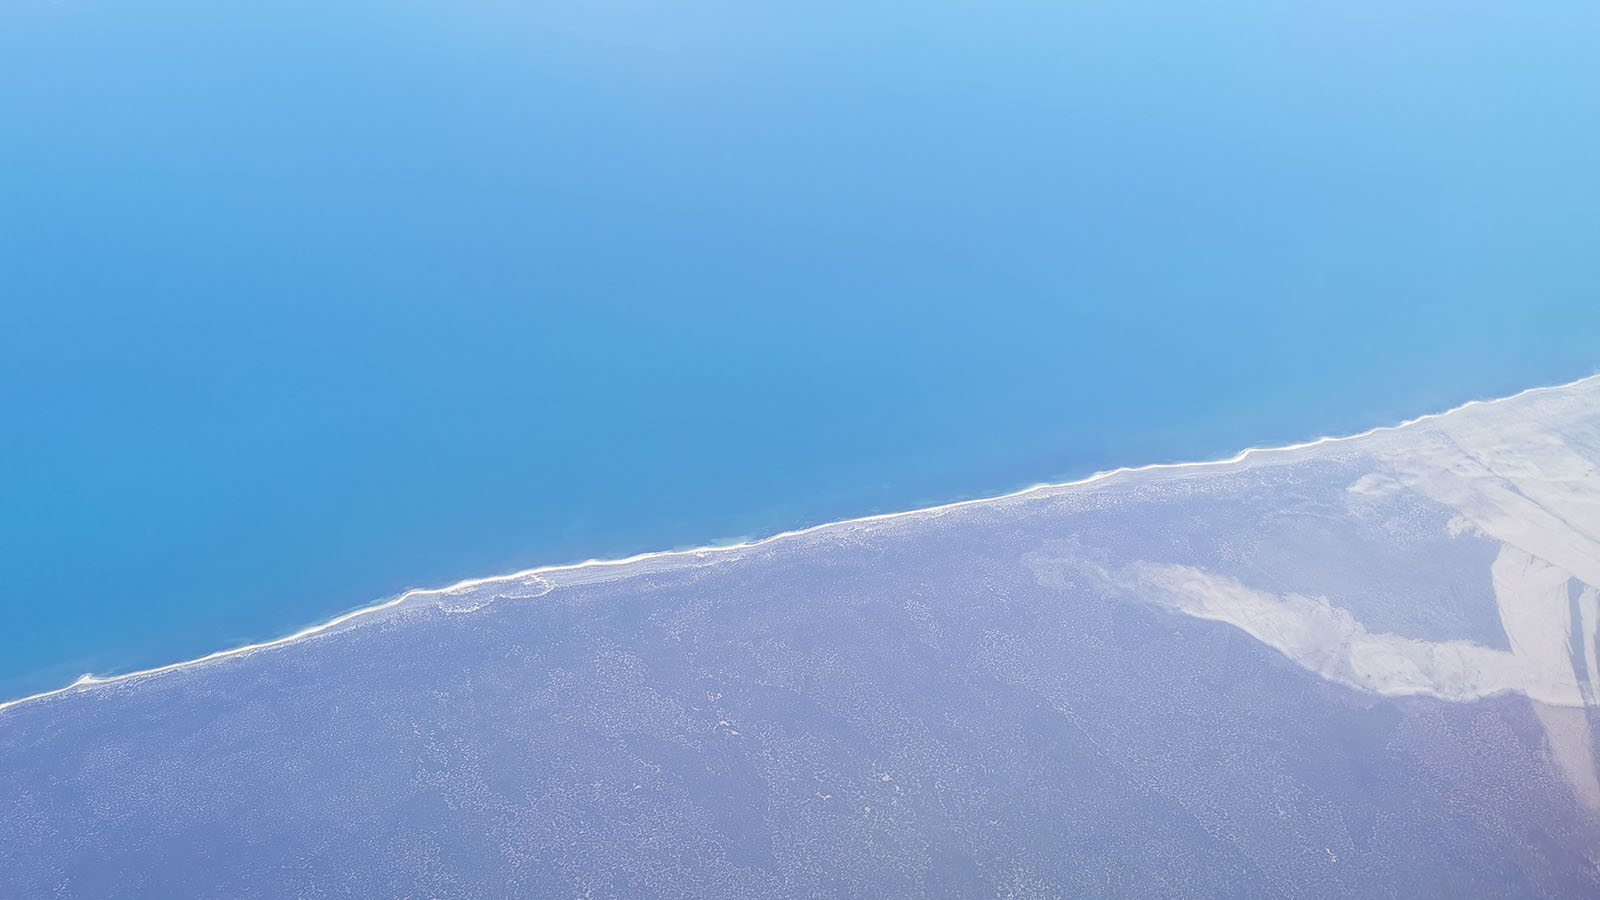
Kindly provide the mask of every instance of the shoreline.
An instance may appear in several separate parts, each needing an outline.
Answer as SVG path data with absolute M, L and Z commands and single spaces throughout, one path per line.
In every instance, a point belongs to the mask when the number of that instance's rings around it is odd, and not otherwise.
M 627 566 L 656 559 L 703 556 L 744 550 L 833 528 L 939 513 L 948 510 L 1009 500 L 1045 491 L 1081 487 L 1119 476 L 1159 471 L 1221 467 L 1239 464 L 1253 456 L 1300 451 L 1408 428 L 1470 408 L 1512 401 L 1533 394 L 1568 389 L 1600 377 L 1600 372 L 1562 383 L 1532 387 L 1504 397 L 1470 400 L 1443 411 L 1424 414 L 1394 424 L 1376 426 L 1355 434 L 1321 437 L 1298 443 L 1265 447 L 1248 447 L 1224 459 L 1126 466 L 1098 472 L 1070 481 L 1040 483 L 1002 494 L 910 509 L 830 521 L 735 543 L 705 545 L 686 549 L 649 551 L 627 557 L 538 566 L 509 573 L 465 579 L 443 587 L 409 589 L 393 597 L 339 615 L 280 637 L 221 650 L 194 658 L 125 673 L 99 676 L 88 672 L 67 685 L 0 702 L 0 713 L 26 704 L 68 694 L 85 692 L 100 686 L 141 679 L 292 644 L 331 631 L 354 620 L 399 606 L 412 598 L 445 595 L 487 585 L 535 578 L 552 573 Z

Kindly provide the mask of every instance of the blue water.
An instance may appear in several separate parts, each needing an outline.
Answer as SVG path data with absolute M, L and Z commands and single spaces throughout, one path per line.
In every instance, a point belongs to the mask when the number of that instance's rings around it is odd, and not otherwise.
M 1586 2 L 1231 2 L 774 3 L 440 0 L 220 4 L 195 0 L 15 0 L 0 10 L 0 696 L 177 659 L 285 632 L 402 589 L 538 564 L 690 544 L 995 492 L 1129 463 L 1200 458 L 1377 424 L 1593 372 L 1600 363 L 1600 8 Z

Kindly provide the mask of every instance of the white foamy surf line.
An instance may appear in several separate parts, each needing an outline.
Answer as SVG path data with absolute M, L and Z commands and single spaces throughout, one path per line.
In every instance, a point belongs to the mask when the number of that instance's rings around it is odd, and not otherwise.
M 1099 472 L 1077 480 L 1038 484 L 1004 494 L 906 510 L 838 520 L 731 544 L 715 544 L 680 550 L 651 551 L 617 559 L 593 559 L 577 563 L 546 565 L 500 575 L 466 579 L 442 588 L 411 589 L 391 599 L 352 611 L 285 636 L 210 653 L 200 657 L 151 668 L 105 677 L 87 673 L 68 685 L 1 702 L 0 712 L 28 703 L 101 686 L 137 680 L 291 644 L 330 631 L 353 620 L 392 608 L 418 597 L 444 595 L 496 583 L 508 583 L 558 572 L 570 572 L 593 568 L 622 567 L 664 558 L 702 557 L 749 549 L 835 528 L 942 513 L 949 510 L 1010 500 L 1041 492 L 1075 488 L 1126 475 L 1188 469 L 1219 468 L 1238 464 L 1256 455 L 1294 452 L 1368 437 L 1411 427 L 1471 408 L 1513 401 L 1533 394 L 1566 390 L 1600 377 L 1599 373 L 1560 384 L 1529 388 L 1509 396 L 1485 400 L 1471 400 L 1442 412 L 1425 414 L 1393 425 L 1377 426 L 1352 435 L 1326 436 L 1303 442 L 1271 447 L 1248 447 L 1225 459 L 1130 466 Z

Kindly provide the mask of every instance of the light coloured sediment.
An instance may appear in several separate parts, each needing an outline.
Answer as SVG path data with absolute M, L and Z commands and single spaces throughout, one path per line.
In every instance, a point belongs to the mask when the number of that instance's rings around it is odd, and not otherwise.
M 336 617 L 285 636 L 210 653 L 205 656 L 138 671 L 104 676 L 85 674 L 67 686 L 1 702 L 0 711 L 52 697 L 95 689 L 101 686 L 148 678 L 225 659 L 277 648 L 322 635 L 363 618 L 420 599 L 446 597 L 497 584 L 513 586 L 540 582 L 553 575 L 579 576 L 587 570 L 606 570 L 645 566 L 662 561 L 707 561 L 774 543 L 834 529 L 945 513 L 951 510 L 1001 502 L 1040 493 L 1072 490 L 1115 478 L 1190 470 L 1224 469 L 1267 455 L 1293 454 L 1410 428 L 1477 407 L 1512 402 L 1532 395 L 1567 390 L 1600 378 L 1597 374 L 1565 384 L 1531 388 L 1506 398 L 1470 401 L 1445 412 L 1426 414 L 1395 425 L 1379 426 L 1353 435 L 1321 437 L 1310 441 L 1274 447 L 1251 447 L 1223 460 L 1149 464 L 1100 472 L 1074 481 L 1039 484 L 1002 495 L 824 523 L 755 540 L 687 549 L 643 553 L 625 558 L 536 567 L 507 574 L 463 580 L 441 588 L 412 589 L 390 599 Z M 1568 563 L 1573 570 L 1600 565 L 1600 555 L 1588 556 L 1589 543 L 1573 545 Z M 1600 508 L 1600 484 L 1583 482 L 1583 492 L 1576 502 Z M 1556 486 L 1549 500 L 1557 509 L 1573 500 Z M 1518 527 L 1548 527 L 1547 521 Z M 1487 531 L 1494 531 L 1496 525 L 1477 523 Z M 1600 570 L 1593 580 L 1600 581 Z

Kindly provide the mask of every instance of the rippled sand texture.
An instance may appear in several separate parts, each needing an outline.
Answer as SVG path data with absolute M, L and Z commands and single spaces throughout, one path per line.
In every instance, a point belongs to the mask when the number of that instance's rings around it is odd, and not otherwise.
M 88 682 L 0 710 L 0 895 L 89 897 L 1332 896 L 1571 897 L 1600 893 L 1600 795 L 1594 752 L 1600 520 L 1600 379 L 1585 379 L 1351 438 L 1244 455 L 1226 463 L 1141 469 L 976 503 L 821 527 L 746 546 L 529 572 L 409 596 L 291 640 L 119 680 Z

